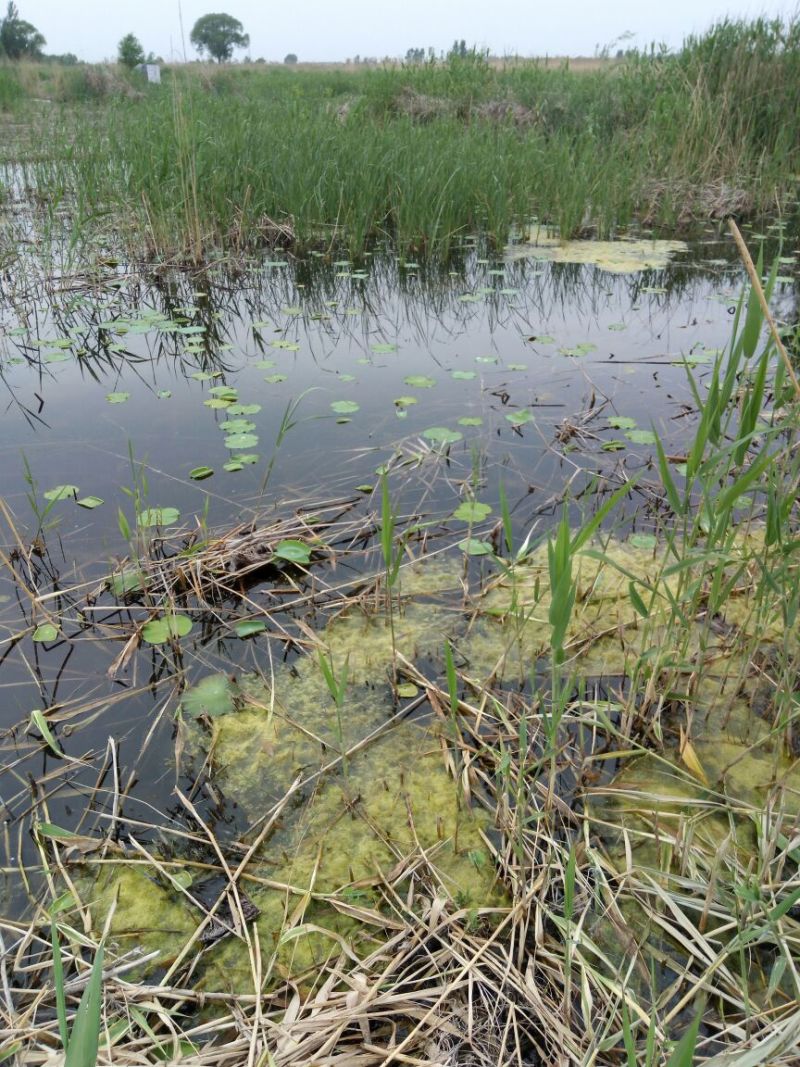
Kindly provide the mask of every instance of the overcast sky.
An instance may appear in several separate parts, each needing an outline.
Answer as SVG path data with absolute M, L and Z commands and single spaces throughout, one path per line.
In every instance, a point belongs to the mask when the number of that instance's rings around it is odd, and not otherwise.
M 207 12 L 224 11 L 240 19 L 251 38 L 250 56 L 280 61 L 289 52 L 296 52 L 302 61 L 340 60 L 356 55 L 369 56 L 402 55 L 409 47 L 428 46 L 447 50 L 455 37 L 500 54 L 543 55 L 588 55 L 630 31 L 639 46 L 657 40 L 676 47 L 687 33 L 702 30 L 719 17 L 729 15 L 787 14 L 797 9 L 798 0 L 764 0 L 759 4 L 740 0 L 671 0 L 656 4 L 641 0 L 444 0 L 297 0 L 285 3 L 279 0 L 17 0 L 21 17 L 33 23 L 47 37 L 47 52 L 71 52 L 90 62 L 114 57 L 118 40 L 128 31 L 137 34 L 144 47 L 168 59 L 184 57 L 181 12 L 187 57 L 195 58 L 187 38 L 196 19 Z

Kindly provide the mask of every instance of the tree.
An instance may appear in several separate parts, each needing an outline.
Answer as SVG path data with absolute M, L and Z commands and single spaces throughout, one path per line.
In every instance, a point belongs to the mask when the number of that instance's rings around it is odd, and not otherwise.
M 120 41 L 118 45 L 118 62 L 130 68 L 133 68 L 140 64 L 145 62 L 145 54 L 141 43 L 133 33 L 127 33 Z
M 294 53 L 290 53 L 285 56 L 284 60 L 284 64 L 289 65 L 295 65 L 298 61 L 298 56 Z
M 234 48 L 243 48 L 249 46 L 249 35 L 244 33 L 242 23 L 233 17 L 223 13 L 216 13 L 203 16 L 196 21 L 190 35 L 190 41 L 202 56 L 206 52 L 220 63 L 231 58 Z
M 30 23 L 20 18 L 18 10 L 13 0 L 9 0 L 6 16 L 0 24 L 0 42 L 2 52 L 12 60 L 16 60 L 25 57 L 36 57 L 40 55 L 42 47 L 46 42 L 44 36 Z

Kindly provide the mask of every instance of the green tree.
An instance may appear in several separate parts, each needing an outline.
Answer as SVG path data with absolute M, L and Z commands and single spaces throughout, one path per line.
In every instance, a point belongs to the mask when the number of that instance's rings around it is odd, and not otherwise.
M 127 33 L 120 41 L 118 45 L 118 62 L 132 69 L 139 64 L 145 62 L 145 55 L 143 47 L 137 37 L 132 33 Z
M 284 64 L 291 65 L 295 65 L 298 61 L 298 56 L 294 53 L 290 53 L 285 56 L 284 60 Z
M 46 42 L 44 36 L 30 23 L 20 18 L 18 10 L 13 0 L 9 0 L 6 16 L 0 24 L 0 42 L 2 52 L 12 60 L 16 60 L 24 57 L 31 58 L 40 56 L 42 47 Z
M 243 48 L 249 46 L 249 35 L 244 33 L 242 23 L 230 15 L 222 13 L 204 15 L 196 21 L 190 35 L 190 41 L 201 55 L 207 52 L 211 57 L 221 63 L 230 59 L 235 48 Z

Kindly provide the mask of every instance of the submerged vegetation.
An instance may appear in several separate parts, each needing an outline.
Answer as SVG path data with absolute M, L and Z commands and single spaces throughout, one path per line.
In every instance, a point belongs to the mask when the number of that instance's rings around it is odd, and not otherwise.
M 800 20 L 779 21 L 723 22 L 673 55 L 652 50 L 581 72 L 522 61 L 496 66 L 475 52 L 407 67 L 311 72 L 250 66 L 218 69 L 172 68 L 161 87 L 149 87 L 112 68 L 0 68 L 0 104 L 34 127 L 36 150 L 7 146 L 8 184 L 35 194 L 45 221 L 67 220 L 75 241 L 92 233 L 134 255 L 204 260 L 216 252 L 235 254 L 271 243 L 361 252 L 377 239 L 394 241 L 401 250 L 445 252 L 457 236 L 482 230 L 501 245 L 536 217 L 567 237 L 586 232 L 606 236 L 636 224 L 674 229 L 700 219 L 794 207 L 800 158 L 791 118 L 800 111 Z M 45 109 L 30 97 L 51 97 L 59 106 Z

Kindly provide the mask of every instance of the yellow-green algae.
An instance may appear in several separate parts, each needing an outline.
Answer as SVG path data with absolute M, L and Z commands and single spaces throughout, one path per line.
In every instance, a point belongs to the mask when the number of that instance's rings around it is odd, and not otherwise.
M 506 258 L 513 259 L 529 258 L 561 263 L 590 264 L 612 273 L 632 273 L 665 268 L 676 253 L 684 253 L 689 249 L 685 242 L 677 240 L 638 240 L 630 239 L 611 241 L 587 240 L 563 240 L 540 228 L 533 232 L 528 242 L 507 249 Z

